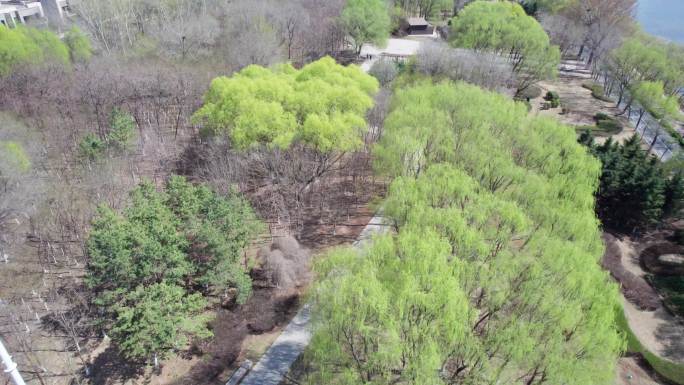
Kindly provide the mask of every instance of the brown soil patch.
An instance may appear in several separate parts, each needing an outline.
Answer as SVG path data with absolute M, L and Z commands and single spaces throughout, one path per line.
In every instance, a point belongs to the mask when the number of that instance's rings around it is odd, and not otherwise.
M 648 283 L 643 277 L 645 275 L 634 258 L 638 255 L 634 249 L 633 245 L 628 238 L 619 239 L 609 233 L 604 233 L 603 238 L 606 245 L 606 250 L 602 260 L 602 264 L 620 284 L 622 293 L 628 300 L 636 305 L 639 309 L 652 311 L 658 309 L 661 305 L 661 300 L 658 294 Z
M 542 116 L 552 116 L 564 123 L 572 126 L 589 125 L 594 125 L 595 122 L 593 118 L 599 112 L 615 116 L 624 127 L 620 133 L 612 136 L 614 140 L 622 142 L 636 133 L 630 122 L 622 115 L 618 116 L 622 111 L 616 107 L 615 103 L 602 101 L 593 97 L 590 90 L 582 87 L 582 83 L 591 82 L 590 78 L 578 75 L 561 75 L 557 80 L 539 82 L 538 86 L 542 89 L 542 97 L 531 100 L 532 112 Z M 540 109 L 545 102 L 543 96 L 549 91 L 557 92 L 560 98 L 562 107 L 544 110 Z M 604 142 L 606 138 L 598 137 L 595 142 L 600 143 Z M 566 112 L 562 113 L 564 108 Z
M 656 381 L 649 373 L 642 359 L 635 356 L 630 356 L 628 357 L 624 357 L 619 360 L 617 366 L 616 385 L 659 385 L 664 384 Z

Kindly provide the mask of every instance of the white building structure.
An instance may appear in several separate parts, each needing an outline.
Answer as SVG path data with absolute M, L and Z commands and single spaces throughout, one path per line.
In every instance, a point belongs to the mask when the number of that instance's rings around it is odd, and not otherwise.
M 19 24 L 24 24 L 36 22 L 43 22 L 46 20 L 42 5 L 40 1 L 12 0 L 0 0 L 0 24 L 3 24 L 8 27 L 15 27 Z

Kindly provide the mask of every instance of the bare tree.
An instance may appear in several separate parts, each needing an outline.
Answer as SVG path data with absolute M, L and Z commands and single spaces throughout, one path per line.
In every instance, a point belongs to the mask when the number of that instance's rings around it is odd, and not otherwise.
M 489 89 L 510 93 L 518 84 L 510 63 L 500 56 L 493 53 L 483 52 L 477 52 L 469 50 L 452 48 L 442 43 L 431 43 L 422 45 L 416 57 L 418 70 L 431 76 L 440 76 L 455 80 L 461 80 Z

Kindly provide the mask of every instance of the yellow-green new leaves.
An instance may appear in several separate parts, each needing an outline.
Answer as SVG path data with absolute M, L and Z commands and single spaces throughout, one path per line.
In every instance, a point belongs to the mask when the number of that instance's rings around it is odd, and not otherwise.
M 611 384 L 616 360 L 623 343 L 614 326 L 615 307 L 619 305 L 617 288 L 597 263 L 603 252 L 593 201 L 601 165 L 577 142 L 574 131 L 555 120 L 527 116 L 526 107 L 503 96 L 460 83 L 420 83 L 396 93 L 375 155 L 377 169 L 395 178 L 389 188 L 383 214 L 397 226 L 398 234 L 382 236 L 360 253 L 342 249 L 317 265 L 320 280 L 314 291 L 316 330 L 310 352 L 313 371 L 307 381 L 312 384 Z
M 521 6 L 515 2 L 503 1 L 476 1 L 467 6 L 453 19 L 450 33 L 451 39 L 451 44 L 458 47 L 495 52 L 505 58 L 513 65 L 513 69 L 518 77 L 518 93 L 538 80 L 554 77 L 557 72 L 557 67 L 560 61 L 560 52 L 558 47 L 551 45 L 548 36 L 539 23 L 532 17 L 527 15 Z
M 65 65 L 69 64 L 69 50 L 65 44 L 52 32 L 26 27 L 20 27 L 12 29 L 0 25 L 0 76 L 5 76 L 11 73 L 15 66 L 22 64 L 41 64 L 47 61 L 54 62 Z
M 649 81 L 644 81 L 639 83 L 632 93 L 633 98 L 647 111 L 657 119 L 675 119 L 680 117 L 680 113 L 678 99 L 676 96 L 666 96 L 663 81 L 657 81 L 653 82 Z
M 5 173 L 24 172 L 29 170 L 31 166 L 31 162 L 23 147 L 19 143 L 12 141 L 0 141 L 0 178 L 3 174 L 4 169 Z
M 353 43 L 356 51 L 359 52 L 364 43 L 371 43 L 384 45 L 389 35 L 391 27 L 391 22 L 388 3 L 384 0 L 348 0 L 340 16 L 340 21 L 343 28 L 348 35 L 353 39 Z
M 282 65 L 269 69 L 258 66 L 249 66 L 231 77 L 221 77 L 214 80 L 205 98 L 205 105 L 194 114 L 196 121 L 202 123 L 206 134 L 228 133 L 236 147 L 243 149 L 258 145 L 264 145 L 281 148 L 288 148 L 294 143 L 301 143 L 322 152 L 354 150 L 362 145 L 361 136 L 366 126 L 365 115 L 373 103 L 372 96 L 378 89 L 377 81 L 354 66 L 345 67 L 335 63 L 333 59 L 326 57 L 297 70 L 289 65 Z

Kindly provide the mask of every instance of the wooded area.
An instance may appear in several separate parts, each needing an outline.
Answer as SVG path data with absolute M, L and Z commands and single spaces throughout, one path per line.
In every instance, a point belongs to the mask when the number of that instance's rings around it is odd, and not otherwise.
M 526 0 L 514 1 L 414 0 L 71 0 L 61 21 L 0 26 L 0 336 L 28 384 L 122 384 L 133 381 L 158 385 L 223 384 L 242 361 L 257 359 L 306 300 L 313 306 L 313 340 L 288 380 L 298 384 L 614 384 L 616 362 L 625 350 L 620 289 L 601 265 L 604 230 L 639 239 L 662 233 L 680 256 L 684 190 L 684 142 L 681 131 L 684 78 L 684 46 L 646 35 L 632 19 L 636 0 Z M 632 138 L 600 138 L 592 127 L 573 127 L 540 115 L 534 99 L 547 97 L 548 106 L 564 113 L 564 95 L 540 89 L 542 82 L 564 82 L 566 61 L 583 62 L 592 96 L 616 107 L 615 115 L 595 115 L 597 125 L 635 122 Z M 382 215 L 393 229 L 357 250 L 349 247 L 374 214 Z M 680 281 L 653 273 L 655 294 L 662 293 L 669 307 L 679 309 Z M 424 36 L 405 36 L 408 18 L 424 18 L 435 33 Z M 383 51 L 397 41 L 418 47 L 412 54 Z M 671 146 L 667 156 L 658 152 L 664 137 Z

